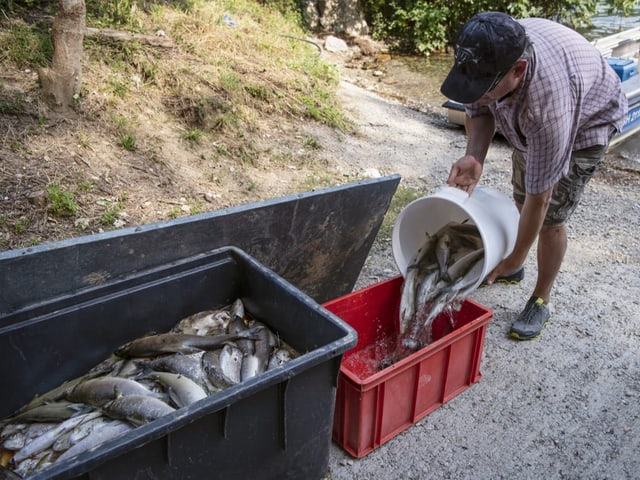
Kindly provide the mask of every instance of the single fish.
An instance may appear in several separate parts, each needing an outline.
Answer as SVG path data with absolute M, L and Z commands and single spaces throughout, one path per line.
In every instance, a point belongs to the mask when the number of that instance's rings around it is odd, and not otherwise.
M 101 415 L 101 416 L 85 420 L 73 429 L 60 436 L 53 444 L 51 448 L 54 452 L 63 452 L 67 450 L 87 436 L 93 431 L 110 422 L 111 420 Z
M 222 349 L 214 351 L 209 351 L 204 354 L 202 359 L 204 370 L 208 378 L 212 385 L 219 389 L 223 389 L 241 382 L 241 371 L 243 359 L 243 353 L 238 347 L 232 344 L 227 344 Z
M 421 276 L 418 280 L 417 290 L 415 300 L 414 317 L 426 308 L 426 305 L 432 300 L 434 292 L 438 287 L 442 280 L 439 280 L 439 270 L 433 270 Z
M 74 403 L 64 400 L 60 400 L 35 407 L 17 414 L 5 420 L 7 422 L 59 422 L 89 411 L 92 408 L 81 403 Z
M 243 301 L 239 298 L 234 301 L 234 302 L 231 307 L 231 318 L 232 320 L 239 319 L 244 319 L 245 317 L 245 310 Z
M 254 353 L 258 360 L 258 375 L 266 371 L 271 353 L 273 349 L 277 344 L 277 340 L 269 328 L 256 322 L 257 327 L 253 327 L 259 329 L 257 335 L 254 345 Z
M 125 359 L 121 359 L 121 363 L 119 364 L 118 368 L 114 369 L 110 375 L 124 378 L 130 378 L 135 377 L 141 373 L 139 367 L 133 359 L 127 358 Z
M 480 248 L 470 252 L 460 258 L 448 268 L 447 273 L 449 280 L 454 282 L 466 276 L 472 269 L 478 261 L 484 261 L 484 248 Z M 478 279 L 474 278 L 472 284 Z
M 70 392 L 66 396 L 67 400 L 74 402 L 83 403 L 94 406 L 101 406 L 114 399 L 120 396 L 133 395 L 147 395 L 152 396 L 155 394 L 146 387 L 135 380 L 117 377 L 101 377 L 87 380 L 79 384 Z
M 122 435 L 133 429 L 132 425 L 120 420 L 111 420 L 95 428 L 85 437 L 80 440 L 59 456 L 55 462 L 61 462 L 74 457 L 84 452 L 94 448 L 106 442 Z
M 279 367 L 283 365 L 292 360 L 293 356 L 289 350 L 284 348 L 278 348 L 272 355 L 267 366 L 267 370 L 271 370 Z
M 27 437 L 25 431 L 19 430 L 9 435 L 2 439 L 1 445 L 3 449 L 7 450 L 16 451 L 24 447 L 27 442 Z
M 191 354 L 183 354 L 179 353 L 159 356 L 153 359 L 135 360 L 141 369 L 168 372 L 185 376 L 196 382 L 200 385 L 206 384 L 202 361 L 205 351 L 201 351 Z
M 248 328 L 245 323 L 244 319 L 236 315 L 231 321 L 228 326 L 228 334 L 233 335 L 239 335 L 244 332 L 248 330 Z M 253 340 L 256 338 L 246 339 L 240 339 L 240 338 L 235 341 L 235 343 L 242 352 L 244 356 L 251 355 L 254 353 L 255 344 Z
M 100 376 L 107 375 L 115 375 L 122 367 L 122 365 L 125 360 L 113 354 L 110 355 L 110 356 L 89 370 L 88 374 L 93 378 Z
M 250 329 L 233 334 L 226 334 L 211 336 L 204 336 L 174 333 L 158 334 L 139 338 L 120 347 L 115 351 L 116 355 L 123 357 L 149 357 L 164 353 L 182 353 L 187 354 L 196 353 L 200 351 L 220 348 L 227 342 L 242 339 L 254 339 L 257 332 Z
M 453 237 L 457 237 L 468 234 L 474 235 L 478 232 L 477 226 L 473 223 L 471 223 L 469 218 L 459 221 L 450 221 L 439 230 L 439 234 L 451 233 Z
M 200 335 L 214 335 L 222 333 L 225 331 L 231 318 L 228 309 L 220 309 L 218 310 L 209 310 L 198 312 L 183 319 L 171 329 L 171 332 L 178 333 Z
M 102 409 L 106 414 L 115 419 L 125 420 L 134 425 L 139 426 L 150 422 L 175 411 L 176 409 L 159 399 L 153 397 L 137 395 L 121 396 L 104 405 Z
M 242 381 L 245 381 L 256 376 L 260 373 L 260 360 L 258 356 L 254 353 L 244 356 L 243 359 L 241 371 L 241 377 Z
M 187 406 L 197 401 L 207 397 L 207 394 L 201 386 L 189 378 L 182 375 L 166 372 L 152 372 L 147 375 L 157 380 L 163 384 L 167 390 L 171 399 L 179 408 Z
M 67 381 L 43 394 L 34 396 L 32 400 L 17 411 L 16 413 L 20 413 L 37 407 L 56 402 L 64 397 L 68 391 L 72 390 L 76 385 L 90 378 L 94 378 L 99 375 L 104 374 L 96 372 L 86 374 Z
M 241 381 L 242 351 L 236 346 L 232 344 L 228 344 L 219 351 L 219 358 L 221 371 L 226 381 L 233 385 L 238 383 Z
M 447 274 L 447 269 L 449 264 L 450 254 L 451 238 L 449 234 L 445 232 L 437 237 L 435 248 L 435 254 L 438 266 L 440 279 L 442 278 L 448 281 Z
M 412 265 L 407 268 L 407 271 L 403 283 L 399 310 L 400 312 L 399 332 L 404 333 L 407 329 L 415 313 L 416 296 L 418 276 L 418 265 Z
M 482 238 L 478 229 L 474 224 L 467 224 L 465 225 L 460 225 L 452 230 L 451 237 L 451 249 L 455 251 L 461 249 L 472 250 L 476 250 L 483 247 Z

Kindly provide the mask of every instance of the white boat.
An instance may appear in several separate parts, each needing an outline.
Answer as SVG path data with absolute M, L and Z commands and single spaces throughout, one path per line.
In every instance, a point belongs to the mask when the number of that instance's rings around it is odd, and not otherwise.
M 606 57 L 618 57 L 625 58 L 638 57 L 639 52 L 638 50 L 640 43 L 640 27 L 636 27 L 598 39 L 592 42 L 594 46 L 599 49 L 602 55 Z
M 622 81 L 622 88 L 628 100 L 629 110 L 621 131 L 612 139 L 609 148 L 614 146 L 634 135 L 640 131 L 640 75 L 638 75 L 638 59 L 640 55 L 640 27 L 636 27 L 598 39 L 592 42 L 608 60 L 610 64 L 618 73 Z M 463 104 L 449 99 L 443 105 L 447 112 L 448 120 L 451 124 L 464 125 L 465 115 Z M 629 68 L 621 68 L 626 59 Z

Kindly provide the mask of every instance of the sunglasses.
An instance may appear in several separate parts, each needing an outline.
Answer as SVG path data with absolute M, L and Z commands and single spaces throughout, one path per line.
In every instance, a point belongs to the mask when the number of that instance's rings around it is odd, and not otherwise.
M 510 67 L 506 70 L 498 74 L 489 88 L 486 92 L 487 93 L 493 90 L 511 70 L 514 66 Z

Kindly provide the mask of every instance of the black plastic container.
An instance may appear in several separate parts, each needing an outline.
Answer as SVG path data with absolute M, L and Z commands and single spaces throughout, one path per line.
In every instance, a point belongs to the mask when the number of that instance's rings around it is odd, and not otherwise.
M 204 310 L 222 307 L 241 297 L 249 315 L 264 322 L 292 347 L 304 354 L 279 368 L 232 387 L 130 432 L 115 440 L 29 477 L 33 479 L 226 479 L 319 479 L 328 468 L 336 385 L 342 354 L 356 344 L 356 333 L 350 326 L 241 250 L 229 246 L 142 274 L 104 288 L 100 296 L 92 296 L 71 306 L 68 301 L 35 310 L 39 316 L 30 319 L 24 310 L 14 317 L 5 317 L 0 325 L 0 360 L 4 366 L 2 376 L 5 389 L 0 401 L 0 418 L 4 418 L 31 399 L 35 393 L 43 393 L 67 380 L 82 374 L 110 355 L 115 348 L 144 334 L 167 331 L 185 316 Z
M 140 271 L 146 271 L 229 245 L 238 247 L 320 303 L 347 294 L 353 289 L 400 180 L 400 175 L 393 175 L 346 184 L 174 219 L 67 239 L 16 250 L 0 251 L 0 329 L 3 317 L 49 303 L 54 299 L 65 299 L 75 303 L 79 294 L 86 296 L 107 283 L 124 279 Z

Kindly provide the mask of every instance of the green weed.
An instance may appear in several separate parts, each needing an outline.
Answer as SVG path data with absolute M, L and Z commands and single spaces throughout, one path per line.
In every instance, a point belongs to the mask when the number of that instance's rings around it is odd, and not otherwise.
M 47 196 L 50 204 L 49 207 L 49 211 L 53 214 L 60 217 L 73 216 L 76 212 L 78 207 L 75 201 L 73 192 L 66 189 L 62 186 L 57 184 L 51 184 L 46 187 Z
M 91 139 L 90 135 L 83 131 L 78 131 L 76 135 L 77 141 L 78 141 L 78 145 L 83 148 L 89 148 L 91 145 Z
M 190 213 L 194 215 L 196 214 L 203 213 L 205 210 L 202 202 L 196 199 L 190 198 L 189 201 Z
M 29 224 L 29 222 L 28 218 L 22 216 L 15 220 L 14 225 L 14 232 L 17 234 L 21 234 L 25 232 L 28 228 Z
M 319 150 L 323 148 L 322 147 L 318 140 L 312 137 L 307 137 L 305 140 L 304 144 L 309 147 L 315 150 Z
M 121 134 L 119 137 L 119 142 L 122 147 L 127 151 L 131 151 L 135 150 L 137 142 L 135 136 L 131 134 Z
M 316 120 L 345 132 L 353 130 L 353 125 L 336 105 L 333 104 L 327 97 L 327 93 L 320 90 L 315 90 L 310 94 L 303 94 L 299 96 L 300 101 L 305 105 L 305 115 Z
M 124 206 L 124 202 L 127 197 L 127 192 L 121 192 L 116 200 L 112 202 L 105 200 L 100 203 L 107 208 L 105 210 L 101 216 L 101 224 L 105 226 L 111 226 L 115 223 L 118 218 L 119 213 L 123 210 Z
M 186 140 L 192 144 L 199 144 L 204 136 L 204 132 L 197 128 L 191 128 L 182 134 L 182 138 Z
M 216 148 L 216 152 L 220 155 L 224 156 L 229 157 L 232 155 L 224 144 L 218 143 L 217 142 L 214 144 Z
M 267 88 L 261 85 L 245 85 L 245 90 L 253 97 L 259 99 L 263 101 L 268 101 L 271 97 L 271 95 Z
M 220 75 L 219 81 L 222 88 L 230 94 L 238 93 L 242 90 L 243 86 L 241 77 L 237 73 L 233 72 L 227 72 Z
M 170 219 L 174 219 L 179 217 L 181 212 L 181 209 L 177 206 L 175 206 L 169 211 L 168 216 Z
M 84 192 L 86 193 L 91 191 L 93 187 L 93 181 L 89 179 L 85 180 L 78 179 L 77 187 L 78 191 Z
M 113 113 L 111 115 L 111 120 L 116 130 L 117 131 L 121 132 L 127 130 L 128 130 L 130 121 L 125 117 L 124 116 Z
M 214 123 L 214 129 L 220 131 L 231 128 L 238 128 L 241 122 L 239 116 L 234 112 L 229 112 L 219 116 Z
M 128 94 L 130 90 L 128 86 L 122 81 L 114 78 L 115 79 L 111 79 L 110 84 L 111 90 L 114 95 L 120 98 L 124 98 Z

